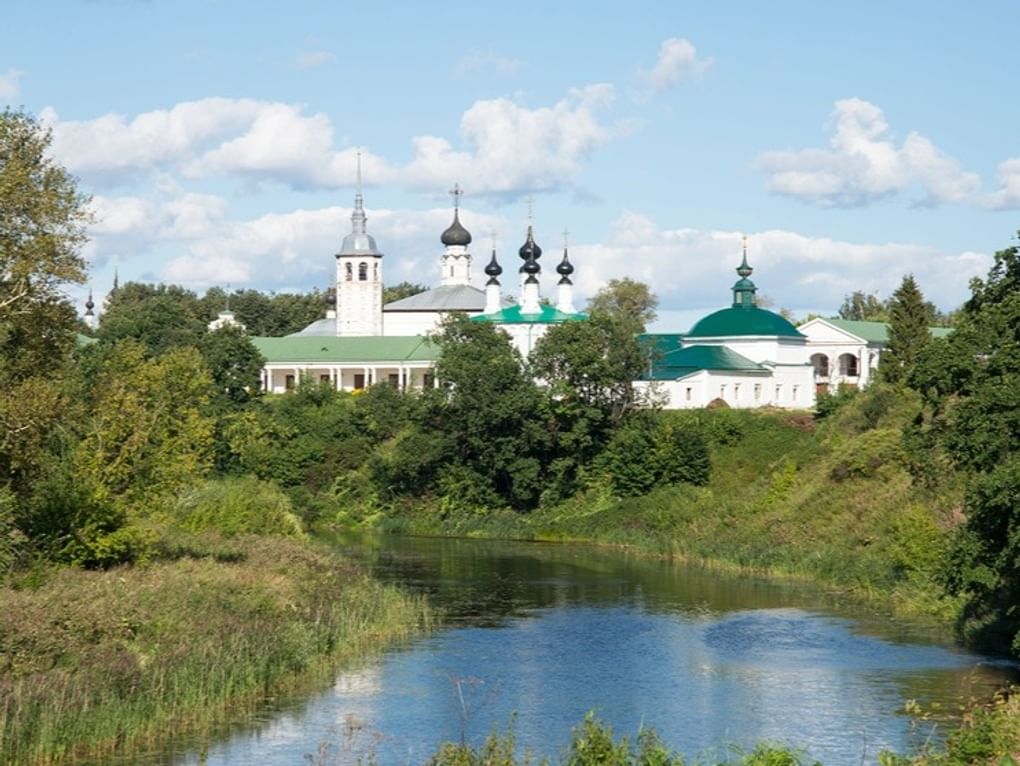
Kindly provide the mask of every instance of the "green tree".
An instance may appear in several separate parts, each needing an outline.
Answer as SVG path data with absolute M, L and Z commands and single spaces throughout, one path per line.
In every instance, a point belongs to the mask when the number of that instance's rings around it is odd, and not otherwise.
M 590 314 L 605 314 L 632 323 L 634 334 L 643 332 L 647 324 L 655 320 L 658 300 L 647 285 L 641 282 L 626 277 L 621 279 L 611 279 L 589 300 L 588 309 Z
M 880 372 L 887 381 L 894 383 L 904 382 L 919 353 L 931 339 L 930 331 L 931 313 L 913 276 L 907 275 L 889 300 L 889 320 L 888 343 L 880 358 Z
M 85 240 L 85 227 L 90 221 L 89 198 L 78 191 L 75 178 L 48 155 L 51 134 L 27 113 L 6 109 L 0 115 L 0 378 L 15 380 L 38 372 L 48 367 L 74 346 L 75 313 L 61 293 L 62 284 L 84 282 L 85 265 L 79 251 Z M 0 387 L 7 383 L 0 379 Z
M 889 319 L 889 308 L 887 303 L 879 299 L 876 294 L 870 294 L 857 290 L 845 296 L 838 313 L 839 319 L 859 321 L 876 321 L 883 322 Z
M 206 323 L 197 295 L 177 285 L 155 285 L 131 282 L 120 287 L 111 294 L 106 308 L 102 315 L 97 335 L 100 339 L 110 342 L 131 338 L 143 344 L 151 355 L 158 355 L 172 347 L 195 346 L 206 330 Z
M 172 495 L 201 479 L 212 466 L 214 420 L 206 413 L 213 383 L 198 351 L 193 348 L 171 349 L 159 357 L 149 358 L 140 342 L 128 339 L 93 352 L 101 356 L 86 405 L 89 414 L 82 427 L 82 437 L 73 450 L 74 477 L 93 490 L 96 502 L 111 501 L 134 512 L 148 511 L 151 502 Z
M 198 344 L 198 348 L 212 377 L 214 400 L 220 410 L 240 407 L 258 397 L 260 393 L 261 370 L 266 362 L 246 333 L 238 327 L 228 325 L 204 334 Z
M 385 304 L 406 298 L 426 291 L 428 289 L 425 285 L 403 281 L 395 285 L 384 287 L 382 300 L 384 305 Z
M 429 393 L 433 407 L 426 416 L 428 424 L 445 435 L 454 448 L 446 474 L 446 491 L 472 497 L 472 503 L 488 496 L 519 509 L 534 507 L 541 493 L 543 469 L 552 446 L 547 400 L 535 384 L 506 334 L 488 322 L 476 322 L 456 313 L 444 321 L 434 338 L 441 350 L 435 371 L 443 387 Z

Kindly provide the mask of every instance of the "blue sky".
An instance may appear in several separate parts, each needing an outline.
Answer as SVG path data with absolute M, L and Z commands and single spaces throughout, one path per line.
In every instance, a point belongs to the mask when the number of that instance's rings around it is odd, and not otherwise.
M 727 303 L 743 232 L 761 293 L 798 313 L 836 311 L 843 295 L 857 288 L 887 295 L 908 271 L 943 309 L 964 300 L 969 278 L 986 273 L 992 252 L 1008 245 L 1020 223 L 1020 139 L 1015 40 L 1020 4 L 927 2 L 514 3 L 166 2 L 8 2 L 2 13 L 10 33 L 0 54 L 0 102 L 25 107 L 54 129 L 54 152 L 93 197 L 97 220 L 87 252 L 95 291 L 106 292 L 115 266 L 123 279 L 179 282 L 200 291 L 213 284 L 276 290 L 324 287 L 332 273 L 332 256 L 349 227 L 356 151 L 362 152 L 369 228 L 386 254 L 385 281 L 437 282 L 440 233 L 450 221 L 449 188 L 457 181 L 464 189 L 462 221 L 473 233 L 478 278 L 494 232 L 503 265 L 513 264 L 527 224 L 527 197 L 533 194 L 536 235 L 546 252 L 545 290 L 552 290 L 551 266 L 567 228 L 579 292 L 588 296 L 610 277 L 631 276 L 653 284 L 665 319 L 675 321 Z

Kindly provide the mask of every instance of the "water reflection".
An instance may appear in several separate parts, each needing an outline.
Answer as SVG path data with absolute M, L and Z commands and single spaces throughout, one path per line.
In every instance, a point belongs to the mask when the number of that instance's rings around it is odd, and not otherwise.
M 206 764 L 299 763 L 307 755 L 331 763 L 351 763 L 371 751 L 384 763 L 422 763 L 441 740 L 479 739 L 514 716 L 518 742 L 542 754 L 555 754 L 565 747 L 570 730 L 593 708 L 620 732 L 633 733 L 642 725 L 653 725 L 668 743 L 692 756 L 731 743 L 750 745 L 765 738 L 800 745 L 827 764 L 874 763 L 881 748 L 905 749 L 912 735 L 910 721 L 896 713 L 909 698 L 951 706 L 961 698 L 984 694 L 1003 680 L 1008 670 L 950 646 L 936 644 L 917 626 L 849 612 L 835 596 L 811 588 L 723 576 L 708 571 L 577 546 L 390 537 L 337 541 L 370 564 L 377 575 L 426 592 L 446 611 L 451 628 L 338 677 L 332 689 L 208 749 Z M 173 762 L 199 763 L 199 754 L 193 750 Z

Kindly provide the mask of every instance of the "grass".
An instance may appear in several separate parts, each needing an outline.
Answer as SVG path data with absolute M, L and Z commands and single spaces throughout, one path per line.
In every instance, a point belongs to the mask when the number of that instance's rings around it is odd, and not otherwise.
M 228 540 L 209 534 L 179 536 L 162 551 L 173 560 L 101 572 L 67 568 L 51 573 L 40 586 L 0 589 L 0 750 L 4 764 L 50 764 L 84 756 L 94 758 L 143 744 L 169 733 L 202 732 L 316 674 L 430 628 L 432 618 L 425 602 L 373 581 L 332 553 L 298 541 L 276 537 L 236 537 Z

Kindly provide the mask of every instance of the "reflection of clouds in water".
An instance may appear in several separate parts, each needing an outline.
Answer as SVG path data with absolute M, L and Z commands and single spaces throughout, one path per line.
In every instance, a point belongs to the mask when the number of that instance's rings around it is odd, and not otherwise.
M 363 668 L 342 672 L 336 679 L 333 689 L 336 696 L 345 697 L 364 696 L 378 694 L 382 688 L 382 671 L 380 665 L 376 664 Z

